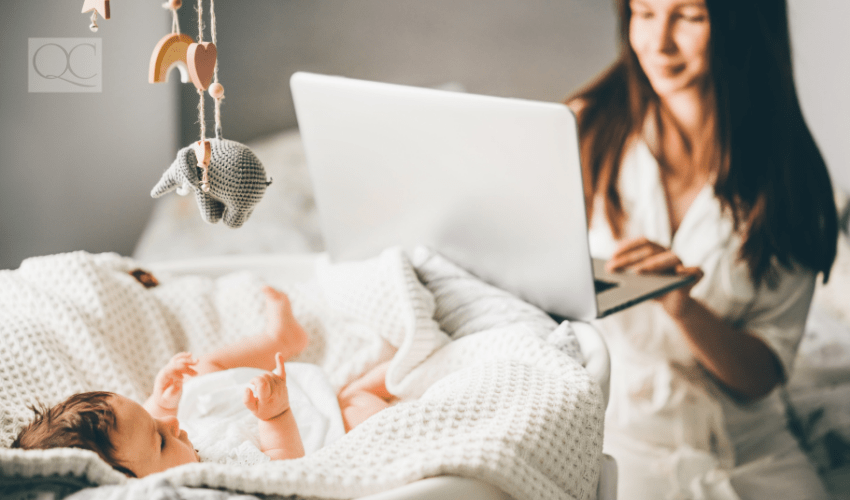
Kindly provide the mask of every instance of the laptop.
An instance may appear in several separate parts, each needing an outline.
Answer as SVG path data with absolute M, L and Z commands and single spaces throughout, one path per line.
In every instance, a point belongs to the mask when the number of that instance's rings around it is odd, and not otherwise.
M 388 247 L 427 245 L 490 284 L 506 290 L 558 317 L 585 321 L 602 317 L 685 284 L 691 279 L 677 276 L 604 273 L 604 262 L 591 259 L 575 117 L 566 105 L 478 95 L 299 72 L 292 76 L 290 85 L 327 251 L 333 262 L 372 258 Z

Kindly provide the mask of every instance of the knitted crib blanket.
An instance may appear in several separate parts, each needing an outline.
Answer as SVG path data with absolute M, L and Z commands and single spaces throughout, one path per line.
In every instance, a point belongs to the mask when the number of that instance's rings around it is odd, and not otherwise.
M 145 288 L 127 272 L 143 265 L 118 255 L 79 252 L 27 259 L 18 270 L 0 272 L 0 470 L 0 486 L 27 481 L 76 480 L 96 487 L 81 490 L 74 497 L 97 499 L 172 497 L 162 489 L 194 488 L 192 498 L 221 498 L 222 490 L 303 497 L 350 498 L 385 491 L 426 477 L 448 475 L 477 478 L 494 485 L 517 499 L 584 499 L 593 496 L 600 471 L 603 415 L 601 392 L 577 359 L 581 356 L 568 322 L 558 325 L 540 310 L 480 281 L 438 255 L 420 248 L 409 257 L 400 249 L 389 249 L 375 259 L 354 263 L 318 265 L 316 280 L 286 287 L 295 314 L 311 338 L 310 346 L 294 360 L 320 364 L 337 389 L 383 360 L 392 359 L 386 385 L 401 401 L 377 414 L 329 446 L 303 458 L 244 467 L 204 463 L 183 465 L 142 479 L 127 479 L 89 451 L 73 449 L 27 451 L 7 449 L 20 427 L 32 417 L 26 406 L 40 401 L 51 405 L 74 393 L 89 390 L 111 390 L 142 402 L 152 388 L 155 373 L 174 353 L 186 349 L 198 355 L 262 330 L 264 302 L 259 278 L 243 272 L 218 278 L 194 276 L 159 276 L 160 286 Z

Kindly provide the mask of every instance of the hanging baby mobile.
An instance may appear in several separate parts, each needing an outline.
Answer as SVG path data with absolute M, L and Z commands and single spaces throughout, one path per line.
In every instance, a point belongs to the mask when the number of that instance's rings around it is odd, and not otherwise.
M 201 139 L 180 150 L 176 159 L 166 171 L 151 192 L 152 197 L 157 198 L 175 189 L 183 196 L 193 189 L 203 219 L 210 224 L 222 220 L 228 227 L 237 228 L 244 224 L 263 195 L 271 180 L 267 180 L 264 167 L 254 153 L 244 144 L 222 138 L 221 103 L 224 97 L 224 87 L 219 83 L 216 44 L 216 24 L 214 0 L 210 0 L 210 28 L 211 42 L 203 41 L 203 0 L 198 0 L 198 42 L 180 32 L 177 11 L 181 6 L 181 0 L 170 0 L 162 6 L 172 11 L 172 32 L 161 39 L 152 53 L 149 70 L 150 83 L 165 82 L 172 68 L 177 67 L 185 84 L 190 80 L 196 88 L 199 96 L 198 108 Z M 205 90 L 214 99 L 215 119 L 215 138 L 206 139 L 205 102 Z
M 82 10 L 82 13 L 91 12 L 91 23 L 89 27 L 92 32 L 97 32 L 99 28 L 97 24 L 97 15 L 100 14 L 105 19 L 110 19 L 110 6 L 109 4 L 110 0 L 85 0 Z

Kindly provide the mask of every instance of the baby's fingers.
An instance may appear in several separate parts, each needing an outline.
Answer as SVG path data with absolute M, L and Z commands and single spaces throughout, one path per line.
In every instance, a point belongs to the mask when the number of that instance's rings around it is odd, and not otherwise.
M 171 384 L 167 386 L 163 389 L 162 394 L 164 398 L 170 398 L 179 397 L 182 392 L 182 384 Z
M 171 360 L 173 364 L 194 364 L 198 361 L 194 359 L 191 352 L 182 352 L 173 356 Z
M 246 387 L 244 391 L 243 398 L 243 402 L 244 406 L 252 412 L 256 412 L 258 409 L 258 400 L 254 396 L 253 392 L 250 388 Z
M 275 355 L 276 368 L 272 372 L 279 377 L 283 378 L 285 381 L 285 376 L 284 359 L 283 355 L 278 351 Z
M 268 380 L 266 380 L 266 375 L 254 377 L 249 384 L 254 387 L 254 395 L 256 399 L 260 401 L 264 401 L 268 399 L 271 394 L 271 388 Z
M 176 372 L 180 374 L 185 375 L 192 377 L 197 375 L 197 371 L 191 366 L 185 365 L 179 367 L 176 371 Z
M 187 352 L 176 354 L 169 362 L 169 367 L 172 371 L 192 376 L 197 375 L 197 372 L 191 367 L 198 363 L 198 360 L 193 358 L 191 353 Z

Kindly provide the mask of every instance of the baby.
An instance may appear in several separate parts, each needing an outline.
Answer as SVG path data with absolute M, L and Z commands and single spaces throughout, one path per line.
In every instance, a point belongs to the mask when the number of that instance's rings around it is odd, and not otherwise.
M 92 450 L 115 469 L 131 477 L 142 477 L 180 465 L 200 461 L 200 456 L 178 423 L 177 416 L 185 378 L 244 367 L 257 368 L 266 372 L 251 379 L 242 396 L 243 405 L 258 419 L 259 450 L 273 460 L 297 458 L 304 455 L 304 447 L 289 401 L 284 362 L 304 350 L 308 343 L 308 336 L 292 314 L 287 295 L 265 286 L 267 305 L 266 327 L 263 333 L 242 339 L 236 343 L 195 359 L 188 353 L 177 354 L 157 373 L 152 394 L 142 406 L 123 396 L 108 392 L 92 392 L 77 394 L 49 409 L 35 409 L 35 420 L 20 432 L 12 447 L 26 449 L 44 449 L 60 447 L 73 447 Z M 386 363 L 370 371 L 341 390 L 338 399 L 346 432 L 374 414 L 390 405 L 392 398 L 385 386 Z

